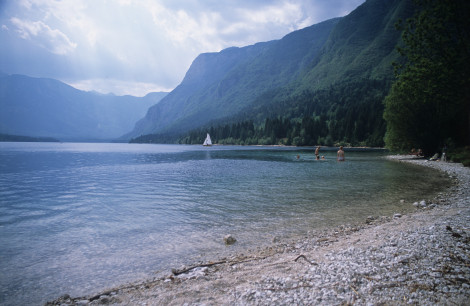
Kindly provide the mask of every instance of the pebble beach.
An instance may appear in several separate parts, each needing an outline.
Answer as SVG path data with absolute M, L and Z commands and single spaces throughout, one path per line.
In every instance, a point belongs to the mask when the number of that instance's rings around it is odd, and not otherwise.
M 129 284 L 81 297 L 72 297 L 66 294 L 45 305 L 293 305 L 409 305 L 469 305 L 470 297 L 470 169 L 456 163 L 433 162 L 402 155 L 386 157 L 400 162 L 406 162 L 438 169 L 454 183 L 433 199 L 416 199 L 408 204 L 415 208 L 414 213 L 404 214 L 398 213 L 388 216 L 371 216 L 359 224 L 346 224 L 336 228 L 313 232 L 300 239 L 286 242 L 274 240 L 270 247 L 225 258 L 219 258 L 185 267 L 169 267 L 167 273 L 141 282 Z

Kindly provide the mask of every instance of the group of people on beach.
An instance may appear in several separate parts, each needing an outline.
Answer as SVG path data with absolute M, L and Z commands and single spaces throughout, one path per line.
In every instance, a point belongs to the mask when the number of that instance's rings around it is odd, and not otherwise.
M 414 155 L 420 157 L 424 156 L 423 155 L 423 153 L 421 149 L 415 150 L 417 149 L 413 148 L 412 149 L 410 153 L 410 155 Z
M 436 153 L 428 160 L 433 161 L 447 161 L 447 154 L 446 156 L 447 149 L 447 145 L 446 147 L 445 143 L 442 149 L 442 154 L 440 158 L 438 153 Z M 413 148 L 409 154 L 415 156 L 423 158 L 424 156 L 423 151 L 420 149 L 416 150 Z

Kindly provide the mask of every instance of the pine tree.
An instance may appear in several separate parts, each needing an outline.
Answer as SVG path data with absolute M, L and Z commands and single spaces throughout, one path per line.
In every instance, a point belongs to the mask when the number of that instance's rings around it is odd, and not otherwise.
M 465 0 L 423 0 L 416 1 L 418 9 L 414 17 L 404 23 L 399 24 L 399 28 L 403 31 L 403 46 L 397 50 L 406 58 L 405 64 L 397 67 L 397 78 L 385 100 L 385 107 L 384 118 L 388 124 L 385 139 L 386 145 L 393 150 L 403 151 L 413 148 L 421 148 L 428 154 L 435 152 L 446 142 L 451 141 L 458 145 L 470 144 L 470 45 L 468 36 L 470 32 L 469 20 L 470 12 L 470 3 Z

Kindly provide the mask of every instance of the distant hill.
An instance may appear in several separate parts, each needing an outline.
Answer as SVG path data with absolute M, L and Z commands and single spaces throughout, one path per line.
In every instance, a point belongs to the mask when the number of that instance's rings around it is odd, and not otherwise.
M 104 95 L 96 93 L 82 91 L 56 80 L 43 78 L 34 78 L 22 75 L 10 75 L 2 74 L 0 78 L 0 133 L 4 134 L 34 137 L 51 137 L 65 141 L 70 140 L 83 141 L 110 140 L 119 137 L 133 128 L 136 121 L 145 115 L 149 107 L 159 102 L 168 93 L 151 93 L 144 97 Z
M 279 40 L 261 43 L 241 48 L 229 48 L 217 53 L 202 54 L 195 59 L 181 84 L 158 104 L 152 107 L 147 114 L 125 138 L 131 138 L 149 134 L 156 135 L 142 138 L 146 141 L 176 140 L 168 135 L 181 135 L 198 128 L 208 129 L 217 125 L 252 120 L 257 125 L 262 125 L 265 118 L 281 116 L 289 120 L 294 133 L 301 133 L 303 128 L 294 126 L 305 117 L 321 121 L 325 135 L 331 133 L 335 134 L 331 141 L 366 142 L 373 138 L 374 145 L 382 141 L 384 129 L 382 100 L 388 91 L 393 75 L 392 62 L 400 59 L 394 48 L 400 43 L 400 34 L 393 26 L 398 20 L 410 17 L 413 12 L 412 0 L 368 0 L 347 16 L 326 21 L 291 33 Z M 365 117 L 373 120 L 353 136 L 352 131 Z M 321 135 L 317 135 L 308 142 L 298 142 L 311 145 Z M 347 117 L 347 121 L 342 121 L 341 116 Z
M 21 136 L 4 134 L 0 134 L 0 142 L 59 142 L 59 140 L 53 138 L 43 137 L 35 137 Z

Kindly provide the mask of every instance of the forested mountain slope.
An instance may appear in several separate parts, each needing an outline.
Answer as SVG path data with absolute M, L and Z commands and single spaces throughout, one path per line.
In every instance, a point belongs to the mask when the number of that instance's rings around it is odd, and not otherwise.
M 217 53 L 208 53 L 199 55 L 193 62 L 181 84 L 157 105 L 151 108 L 144 119 L 138 122 L 135 129 L 128 136 L 133 137 L 145 134 L 171 132 L 181 132 L 207 123 L 212 120 L 234 115 L 253 102 L 261 94 L 269 89 L 281 87 L 296 79 L 304 68 L 318 55 L 330 32 L 339 19 L 333 19 L 289 34 L 280 40 L 261 43 L 241 48 L 229 48 Z
M 280 143 L 302 145 L 318 144 L 319 141 L 329 144 L 340 142 L 369 145 L 382 145 L 385 126 L 383 118 L 383 100 L 388 92 L 393 76 L 392 62 L 400 60 L 396 47 L 400 42 L 400 32 L 393 27 L 398 20 L 405 20 L 413 14 L 414 8 L 411 1 L 401 0 L 368 0 L 347 16 L 331 20 L 291 33 L 280 40 L 238 49 L 238 52 L 257 48 L 257 52 L 233 62 L 225 74 L 218 71 L 222 78 L 212 80 L 205 86 L 174 99 L 171 94 L 158 105 L 152 108 L 129 136 L 151 135 L 135 139 L 139 141 L 198 143 L 209 129 L 220 135 L 213 140 L 224 143 L 271 144 Z M 273 127 L 271 118 L 283 123 L 280 133 L 274 133 L 268 126 Z M 237 127 L 248 126 L 253 130 L 249 133 L 237 132 Z M 224 56 L 229 49 L 210 55 L 215 58 Z M 201 63 L 197 58 L 187 74 Z M 186 80 L 179 86 L 185 86 Z M 192 111 L 189 117 L 188 108 Z M 192 128 L 191 132 L 184 132 Z
M 402 0 L 369 0 L 348 15 L 342 18 L 331 33 L 322 50 L 322 54 L 305 70 L 302 77 L 300 89 L 308 89 L 327 88 L 337 83 L 341 83 L 363 79 L 371 79 L 380 80 L 386 78 L 393 79 L 393 71 L 391 63 L 399 59 L 399 55 L 395 48 L 400 41 L 401 33 L 394 27 L 398 20 L 405 20 L 413 15 L 414 9 L 412 1 Z

